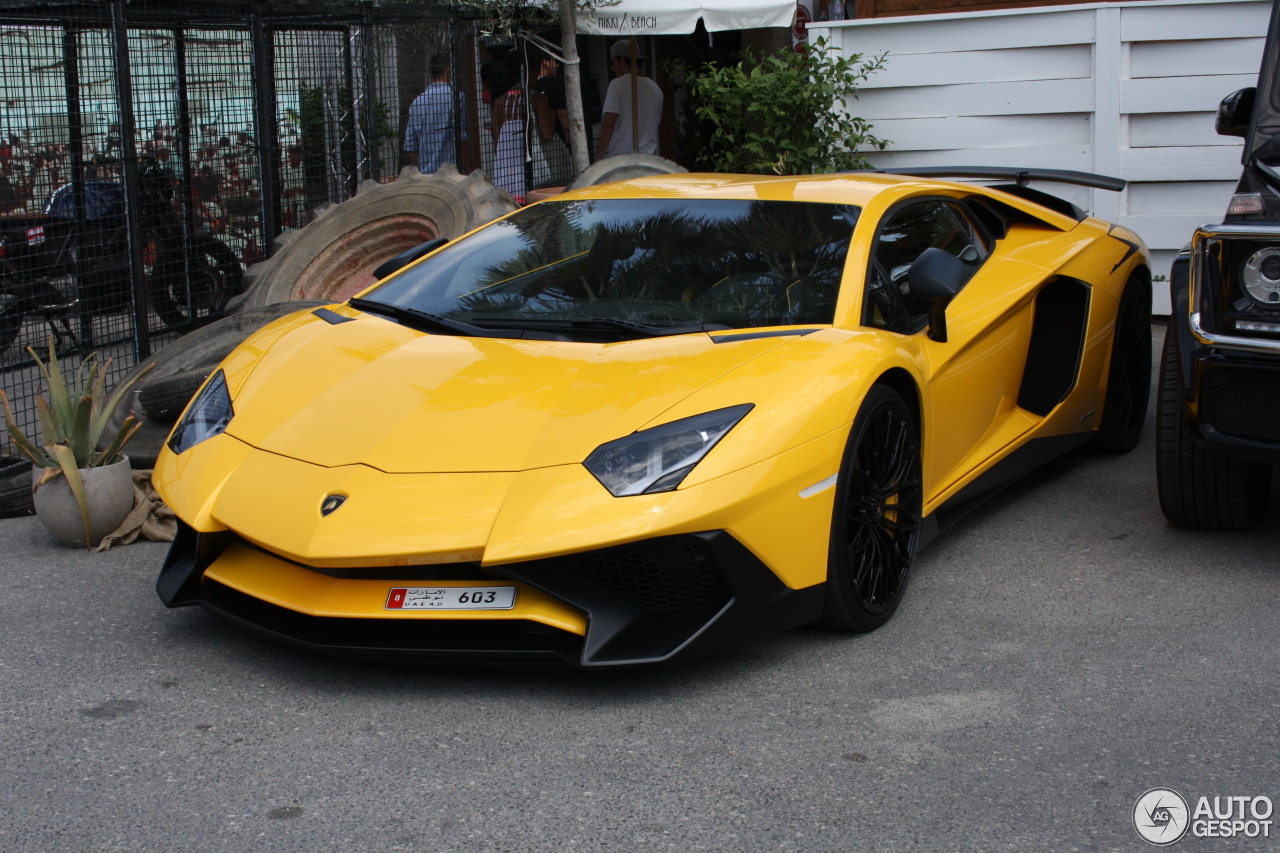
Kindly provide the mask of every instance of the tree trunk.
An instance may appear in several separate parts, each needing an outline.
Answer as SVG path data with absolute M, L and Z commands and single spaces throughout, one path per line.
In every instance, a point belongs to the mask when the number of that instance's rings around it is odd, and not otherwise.
M 565 63 L 564 74 L 566 109 L 569 121 L 569 139 L 575 177 L 585 171 L 590 163 L 585 126 L 582 96 L 580 63 L 576 43 L 576 4 L 570 0 L 560 0 L 561 48 Z

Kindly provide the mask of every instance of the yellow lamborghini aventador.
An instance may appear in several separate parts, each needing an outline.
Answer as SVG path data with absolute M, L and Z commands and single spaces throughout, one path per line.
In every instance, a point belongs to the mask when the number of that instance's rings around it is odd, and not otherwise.
M 391 264 L 390 275 L 348 302 L 284 317 L 251 336 L 208 379 L 174 429 L 155 472 L 155 484 L 182 524 L 157 583 L 169 606 L 196 604 L 286 641 L 339 655 L 593 667 L 662 662 L 808 622 L 862 632 L 882 625 L 900 603 L 917 550 L 967 506 L 1041 461 L 1090 439 L 1113 451 L 1135 446 L 1145 417 L 1150 377 L 1150 271 L 1146 249 L 1132 232 L 1097 220 L 1026 182 L 1056 179 L 1116 190 L 1123 182 L 1079 173 L 976 169 L 947 171 L 1005 183 L 964 183 L 926 173 L 781 177 L 690 175 L 640 179 L 580 191 L 531 205 L 445 245 L 429 244 Z

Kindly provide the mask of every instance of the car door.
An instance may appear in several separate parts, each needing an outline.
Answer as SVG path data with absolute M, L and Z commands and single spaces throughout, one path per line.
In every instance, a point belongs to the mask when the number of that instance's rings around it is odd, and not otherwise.
M 922 405 L 925 502 L 952 495 L 981 464 L 1035 425 L 1017 407 L 1018 389 L 1030 337 L 1031 306 L 1027 290 L 1009 284 L 1036 278 L 1031 269 L 995 254 L 995 241 L 963 200 L 945 197 L 908 200 L 888 212 L 879 229 L 871 255 L 863 323 L 906 334 L 923 354 L 927 369 Z M 960 259 L 970 270 L 963 288 L 947 307 L 947 341 L 929 339 L 927 307 L 913 300 L 907 287 L 907 270 L 922 251 L 937 247 Z

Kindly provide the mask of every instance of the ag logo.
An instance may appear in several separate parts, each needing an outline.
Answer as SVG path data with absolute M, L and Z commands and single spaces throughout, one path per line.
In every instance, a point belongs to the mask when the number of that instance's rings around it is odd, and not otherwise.
M 1166 788 L 1154 788 L 1143 794 L 1135 804 L 1133 814 L 1135 829 L 1144 840 L 1156 846 L 1168 846 L 1181 839 L 1188 829 L 1190 817 L 1186 801 L 1176 792 Z
M 320 511 L 322 515 L 326 517 L 330 515 L 342 506 L 347 499 L 347 496 L 339 494 L 332 494 L 325 497 L 321 505 Z

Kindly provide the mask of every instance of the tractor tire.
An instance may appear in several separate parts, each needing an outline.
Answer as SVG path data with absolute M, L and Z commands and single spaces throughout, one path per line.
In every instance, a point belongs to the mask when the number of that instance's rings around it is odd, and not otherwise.
M 405 168 L 394 182 L 382 184 L 370 180 L 362 183 L 356 195 L 344 202 L 322 208 L 313 221 L 300 230 L 281 235 L 270 258 L 247 269 L 245 295 L 231 302 L 230 310 L 250 310 L 277 303 L 307 299 L 342 301 L 376 282 L 372 271 L 395 254 L 438 237 L 452 239 L 518 208 L 508 195 L 490 183 L 481 170 L 463 177 L 452 164 L 446 164 L 433 175 L 424 175 L 412 166 Z
M 687 169 L 670 160 L 652 154 L 623 154 L 600 160 L 588 167 L 566 189 L 574 190 L 596 185 L 643 177 L 681 173 L 687 173 Z

